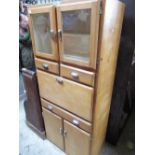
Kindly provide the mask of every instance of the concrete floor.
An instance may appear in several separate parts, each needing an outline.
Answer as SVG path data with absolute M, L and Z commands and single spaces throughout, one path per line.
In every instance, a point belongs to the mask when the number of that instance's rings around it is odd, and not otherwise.
M 43 140 L 28 127 L 25 122 L 25 118 L 24 103 L 25 98 L 24 87 L 22 77 L 20 73 L 19 82 L 19 127 L 19 154 L 22 155 L 66 155 L 60 149 L 53 144 L 47 140 Z M 134 143 L 134 132 L 135 134 L 134 127 L 134 113 L 132 113 L 122 134 L 116 146 L 110 145 L 110 144 L 106 142 L 103 148 L 101 155 L 133 155 L 135 154 Z

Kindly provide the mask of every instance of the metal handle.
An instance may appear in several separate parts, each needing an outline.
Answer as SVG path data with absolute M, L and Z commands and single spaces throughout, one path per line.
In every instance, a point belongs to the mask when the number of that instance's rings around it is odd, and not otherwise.
M 59 40 L 63 41 L 62 40 L 62 30 L 60 29 L 58 29 L 58 36 Z
M 49 104 L 48 105 L 48 109 L 51 110 L 53 109 L 53 106 Z
M 61 77 L 56 77 L 56 81 L 61 84 L 63 84 L 63 78 Z
M 78 126 L 80 122 L 77 120 L 73 119 L 72 123 L 77 126 Z
M 63 137 L 63 128 L 60 128 L 60 133 Z
M 67 135 L 67 131 L 65 130 L 63 134 L 64 137 L 68 136 Z
M 79 77 L 78 72 L 72 71 L 71 74 L 72 77 L 77 79 Z
M 48 69 L 48 64 L 42 64 L 42 65 L 44 69 Z
M 50 31 L 50 35 L 51 39 L 54 39 L 54 30 L 52 28 Z

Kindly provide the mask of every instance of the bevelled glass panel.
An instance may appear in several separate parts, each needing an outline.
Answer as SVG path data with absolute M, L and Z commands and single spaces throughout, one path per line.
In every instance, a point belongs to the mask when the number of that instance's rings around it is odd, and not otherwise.
M 90 42 L 90 26 L 91 14 L 91 10 L 89 9 L 84 9 L 82 10 L 66 11 L 62 12 L 62 17 L 63 33 L 62 37 L 63 49 L 64 56 L 73 59 L 79 59 L 83 61 L 89 61 Z
M 34 36 L 35 47 L 37 51 L 44 53 L 51 53 L 52 51 L 51 45 L 50 32 L 50 21 L 49 14 L 47 13 L 40 13 L 38 14 L 33 14 L 32 17 L 32 25 Z

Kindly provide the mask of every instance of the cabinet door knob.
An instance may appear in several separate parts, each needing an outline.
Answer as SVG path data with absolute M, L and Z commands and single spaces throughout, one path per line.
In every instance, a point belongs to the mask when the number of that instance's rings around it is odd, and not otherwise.
M 58 36 L 59 40 L 63 41 L 62 40 L 62 30 L 60 29 L 58 29 Z
M 78 79 L 77 78 L 79 77 L 78 72 L 72 71 L 71 74 L 72 78 Z
M 63 137 L 63 128 L 60 128 L 60 133 Z
M 42 64 L 42 65 L 44 69 L 48 69 L 48 64 Z
M 53 109 L 53 106 L 49 104 L 48 105 L 48 109 L 51 110 Z
M 56 80 L 59 84 L 63 84 L 63 78 L 61 77 L 56 77 Z
M 50 35 L 51 39 L 54 39 L 54 30 L 52 28 L 50 31 Z
M 73 119 L 72 123 L 77 126 L 79 125 L 79 121 L 74 119 Z
M 65 138 L 67 135 L 67 131 L 65 130 L 63 134 Z

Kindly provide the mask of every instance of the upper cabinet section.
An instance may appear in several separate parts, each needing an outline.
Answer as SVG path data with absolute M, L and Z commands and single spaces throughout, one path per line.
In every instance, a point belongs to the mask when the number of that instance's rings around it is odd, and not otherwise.
M 58 60 L 58 56 L 57 39 L 56 20 L 55 7 L 53 6 L 42 6 L 38 7 L 35 7 L 29 8 L 29 23 L 32 41 L 33 46 L 33 50 L 36 56 L 48 59 L 57 61 Z
M 78 66 L 96 69 L 97 48 L 98 34 L 99 17 L 98 6 L 98 2 L 96 1 L 89 1 L 85 2 L 77 2 L 71 3 L 61 4 L 57 7 L 57 11 L 58 33 L 59 45 L 60 59 L 61 61 L 67 63 L 72 64 Z

